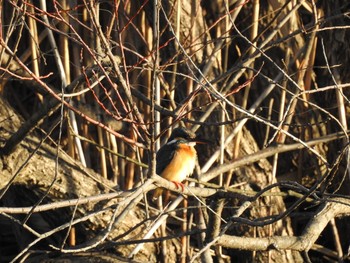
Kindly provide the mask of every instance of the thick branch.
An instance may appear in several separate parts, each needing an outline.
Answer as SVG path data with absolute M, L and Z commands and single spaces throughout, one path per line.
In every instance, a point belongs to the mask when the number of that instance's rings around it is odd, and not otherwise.
M 245 250 L 258 251 L 273 249 L 286 250 L 308 251 L 312 247 L 327 225 L 330 220 L 338 216 L 350 215 L 350 200 L 343 198 L 332 198 L 326 202 L 326 204 L 319 209 L 309 222 L 301 236 L 278 236 L 253 238 L 247 237 L 242 237 L 226 235 L 221 236 L 216 244 L 229 248 Z

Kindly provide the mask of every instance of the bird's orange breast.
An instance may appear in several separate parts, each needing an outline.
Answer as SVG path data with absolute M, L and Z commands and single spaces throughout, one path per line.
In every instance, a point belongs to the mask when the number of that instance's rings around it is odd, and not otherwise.
M 161 174 L 162 177 L 168 180 L 176 182 L 181 182 L 185 180 L 187 176 L 191 175 L 193 172 L 195 166 L 196 158 L 196 151 L 193 146 L 191 146 L 184 144 L 180 144 L 174 155 L 174 156 L 169 164 L 163 171 Z

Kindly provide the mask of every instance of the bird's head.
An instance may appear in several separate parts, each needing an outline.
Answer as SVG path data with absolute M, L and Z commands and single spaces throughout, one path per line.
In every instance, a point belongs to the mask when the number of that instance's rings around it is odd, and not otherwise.
M 172 133 L 168 140 L 168 144 L 174 143 L 179 144 L 186 144 L 190 146 L 195 146 L 197 142 L 198 143 L 202 143 L 202 144 L 210 142 L 207 140 L 198 138 L 196 134 L 190 130 L 186 128 L 182 127 L 177 127 L 179 128 L 175 128 Z
M 188 141 L 191 141 L 196 138 L 196 134 L 188 129 L 183 127 L 178 127 L 173 130 L 170 137 L 169 137 L 168 141 L 171 141 L 177 138 L 181 138 Z

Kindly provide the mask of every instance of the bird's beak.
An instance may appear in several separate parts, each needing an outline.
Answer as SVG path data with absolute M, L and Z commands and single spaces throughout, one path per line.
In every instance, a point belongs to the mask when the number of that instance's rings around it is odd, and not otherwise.
M 196 143 L 197 144 L 211 144 L 212 142 L 212 141 L 202 138 L 197 137 L 192 140 L 192 141 Z

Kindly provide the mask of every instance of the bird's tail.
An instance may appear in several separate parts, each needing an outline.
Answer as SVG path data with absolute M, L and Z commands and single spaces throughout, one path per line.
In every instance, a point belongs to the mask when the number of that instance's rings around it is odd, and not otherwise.
M 155 201 L 158 199 L 161 194 L 162 194 L 163 190 L 162 188 L 158 188 L 154 191 L 153 195 L 152 200 Z

